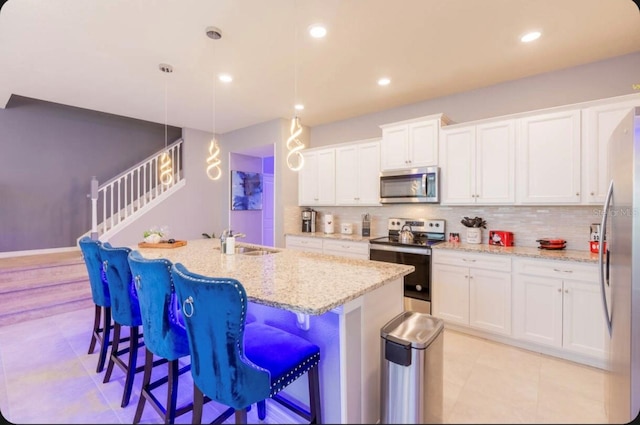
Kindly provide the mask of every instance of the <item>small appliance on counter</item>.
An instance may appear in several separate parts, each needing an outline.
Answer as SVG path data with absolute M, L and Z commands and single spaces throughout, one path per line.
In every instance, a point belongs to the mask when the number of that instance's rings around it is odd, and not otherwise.
M 371 225 L 370 218 L 370 213 L 366 213 L 362 215 L 362 223 L 361 234 L 364 238 L 370 236 L 370 231 L 371 227 L 369 226 Z
M 566 240 L 562 239 L 540 239 L 535 241 L 539 243 L 540 244 L 538 248 L 540 249 L 553 250 L 557 250 L 564 249 L 566 246 Z
M 342 223 L 340 227 L 341 229 L 341 234 L 350 235 L 353 233 L 353 224 L 351 223 Z
M 595 253 L 599 253 L 600 239 L 600 229 L 601 223 L 593 223 L 590 227 L 590 239 L 589 244 L 590 248 L 590 252 Z M 604 251 L 606 252 L 606 242 L 603 238 L 602 243 Z
M 302 232 L 309 233 L 316 233 L 316 221 L 317 213 L 314 209 L 307 208 L 302 211 Z
M 514 246 L 514 235 L 512 232 L 499 230 L 490 230 L 489 233 L 489 239 L 488 241 L 489 245 L 504 246 Z
M 324 232 L 326 234 L 333 234 L 334 232 L 334 221 L 333 214 L 329 213 L 325 213 L 323 218 Z

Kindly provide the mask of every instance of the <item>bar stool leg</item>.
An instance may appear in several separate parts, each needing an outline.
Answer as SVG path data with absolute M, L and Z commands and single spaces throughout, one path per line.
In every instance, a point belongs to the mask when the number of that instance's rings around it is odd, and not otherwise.
M 109 344 L 110 337 L 111 321 L 111 311 L 110 307 L 103 307 L 103 321 L 102 342 L 99 359 L 97 367 L 96 372 L 99 373 L 103 371 Z
M 97 336 L 99 332 L 100 328 L 100 319 L 102 307 L 96 304 L 94 311 L 94 319 L 93 330 L 89 348 L 88 354 L 93 354 L 97 340 Z
M 153 353 L 146 348 L 145 358 L 145 362 L 143 379 L 140 396 L 136 412 L 134 417 L 133 424 L 137 424 L 140 422 L 141 418 L 144 408 L 147 396 L 147 389 L 151 381 L 151 376 L 153 365 Z
M 121 407 L 125 407 L 129 404 L 134 379 L 137 371 L 137 359 L 139 344 L 139 326 L 132 326 L 130 331 L 129 358 L 125 383 L 125 387 L 121 404 Z

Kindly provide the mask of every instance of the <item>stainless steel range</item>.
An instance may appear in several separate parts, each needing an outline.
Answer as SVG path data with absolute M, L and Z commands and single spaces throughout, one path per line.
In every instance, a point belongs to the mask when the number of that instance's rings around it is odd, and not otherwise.
M 377 238 L 370 240 L 370 259 L 372 260 L 411 265 L 415 266 L 415 271 L 404 278 L 405 309 L 431 314 L 431 295 L 430 291 L 431 283 L 431 245 L 445 241 L 445 220 L 441 220 L 390 218 L 388 221 L 388 236 Z

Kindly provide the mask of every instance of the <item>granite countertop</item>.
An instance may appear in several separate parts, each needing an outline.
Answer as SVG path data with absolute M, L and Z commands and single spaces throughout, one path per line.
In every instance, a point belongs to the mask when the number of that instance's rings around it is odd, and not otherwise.
M 478 253 L 486 253 L 502 255 L 508 255 L 541 259 L 569 261 L 591 263 L 598 263 L 598 254 L 591 253 L 590 251 L 570 250 L 563 249 L 561 250 L 546 250 L 535 247 L 519 247 L 515 246 L 509 247 L 504 247 L 486 244 L 471 244 L 459 242 L 443 242 L 432 246 L 432 249 L 441 250 L 451 250 Z
M 326 239 L 334 239 L 350 241 L 357 242 L 364 242 L 368 243 L 372 239 L 386 235 L 361 236 L 361 234 L 343 234 L 339 233 L 328 234 L 321 232 L 316 232 L 312 233 L 308 232 L 296 232 L 294 233 L 286 233 L 285 236 L 293 236 L 306 237 Z
M 392 280 L 402 277 L 414 271 L 414 266 L 345 258 L 315 253 L 309 253 L 282 248 L 260 247 L 277 253 L 256 256 L 241 254 L 228 255 L 220 253 L 220 244 L 218 239 L 204 239 L 200 240 L 189 240 L 185 246 L 176 248 L 142 248 L 131 246 L 147 259 L 166 258 L 174 263 L 182 263 L 189 271 L 207 276 L 218 277 L 227 277 L 237 279 L 244 287 L 250 301 L 274 307 L 312 315 L 320 315 L 359 297 L 384 285 Z M 261 247 L 256 245 L 236 242 L 236 246 Z

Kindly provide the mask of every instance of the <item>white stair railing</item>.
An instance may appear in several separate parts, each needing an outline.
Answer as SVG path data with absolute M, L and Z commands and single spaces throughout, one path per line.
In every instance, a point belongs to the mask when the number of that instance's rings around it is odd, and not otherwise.
M 179 139 L 166 148 L 159 152 L 149 157 L 115 177 L 98 186 L 97 178 L 93 177 L 91 183 L 91 192 L 88 196 L 92 202 L 92 229 L 83 236 L 89 235 L 94 239 L 101 239 L 108 233 L 113 234 L 115 229 L 133 221 L 133 219 L 183 183 L 182 172 L 182 152 L 183 140 Z M 170 155 L 172 168 L 171 173 L 172 177 L 171 182 L 163 185 L 160 178 L 161 168 L 161 155 L 166 152 Z

